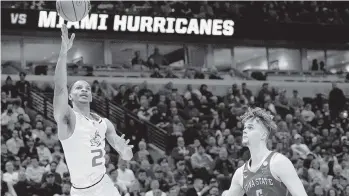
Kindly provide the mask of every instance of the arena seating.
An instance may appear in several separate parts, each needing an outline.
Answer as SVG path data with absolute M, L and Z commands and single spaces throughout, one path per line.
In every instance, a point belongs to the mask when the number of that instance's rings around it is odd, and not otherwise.
M 315 191 L 329 192 L 333 190 L 340 195 L 346 195 L 348 190 L 349 170 L 348 140 L 349 134 L 349 120 L 344 110 L 348 110 L 348 102 L 340 97 L 341 90 L 332 90 L 329 97 L 315 95 L 311 97 L 285 97 L 285 91 L 276 91 L 272 88 L 263 88 L 257 93 L 253 93 L 248 89 L 232 86 L 224 96 L 215 95 L 203 85 L 199 88 L 181 92 L 169 86 L 158 91 L 147 88 L 146 84 L 131 86 L 122 85 L 116 90 L 104 87 L 110 85 L 96 81 L 92 85 L 94 95 L 93 110 L 103 116 L 108 117 L 115 123 L 121 132 L 125 133 L 137 147 L 135 151 L 135 157 L 128 165 L 134 176 L 130 180 L 137 179 L 138 184 L 126 183 L 117 177 L 117 154 L 107 146 L 108 158 L 107 169 L 119 190 L 125 195 L 130 192 L 140 194 L 150 190 L 149 183 L 154 178 L 160 182 L 160 190 L 171 195 L 186 195 L 186 191 L 193 186 L 193 178 L 202 178 L 209 186 L 206 194 L 215 195 L 229 186 L 230 179 L 236 168 L 249 158 L 249 150 L 241 145 L 241 132 L 243 127 L 238 117 L 248 106 L 261 106 L 273 113 L 280 130 L 270 138 L 269 148 L 284 154 L 291 159 L 310 196 Z M 25 184 L 27 195 L 38 195 L 59 194 L 67 189 L 69 177 L 65 164 L 52 119 L 52 89 L 43 89 L 35 83 L 30 83 L 23 78 L 23 82 L 17 82 L 14 88 L 8 78 L 7 85 L 2 85 L 2 160 L 3 182 L 13 181 L 15 190 L 19 192 Z M 205 164 L 198 164 L 193 156 L 199 146 L 204 146 L 206 155 L 200 155 L 210 157 Z M 37 155 L 39 159 L 39 166 L 35 171 L 40 174 L 34 177 L 30 171 Z M 153 149 L 144 147 L 150 143 L 165 151 L 163 155 L 154 153 Z M 49 178 L 51 171 L 55 176 L 55 186 L 60 189 L 50 189 Z M 185 144 L 186 152 L 180 154 L 179 147 Z M 331 182 L 327 176 L 334 177 Z M 225 167 L 219 167 L 223 162 Z M 146 179 L 142 177 L 145 171 Z
M 269 137 L 268 147 L 287 156 L 292 162 L 309 196 L 349 196 L 349 84 L 349 73 L 332 73 L 316 66 L 311 71 L 261 70 L 248 69 L 243 72 L 239 70 L 227 68 L 204 69 L 190 65 L 172 66 L 163 66 L 150 63 L 148 53 L 145 60 L 130 57 L 127 64 L 108 65 L 74 64 L 68 64 L 68 83 L 78 79 L 84 79 L 91 84 L 93 96 L 91 111 L 109 119 L 117 128 L 118 134 L 125 134 L 134 146 L 134 158 L 128 162 L 126 170 L 130 175 L 126 179 L 119 175 L 122 163 L 117 152 L 107 144 L 106 151 L 106 163 L 107 171 L 122 196 L 152 196 L 151 190 L 156 190 L 168 196 L 192 196 L 188 191 L 196 186 L 193 179 L 200 178 L 204 181 L 203 196 L 220 196 L 223 190 L 228 189 L 231 179 L 237 168 L 250 158 L 249 150 L 241 144 L 243 125 L 239 117 L 249 107 L 262 107 L 272 114 L 279 129 Z M 71 187 L 69 172 L 66 165 L 63 151 L 57 135 L 57 129 L 53 116 L 53 93 L 52 78 L 55 62 L 40 61 L 26 70 L 21 69 L 25 63 L 16 61 L 2 62 L 1 107 L 1 195 L 10 196 L 68 196 Z M 92 1 L 92 12 L 134 15 L 167 16 L 202 18 L 218 18 L 282 25 L 312 24 L 326 28 L 326 26 L 343 26 L 349 24 L 349 9 L 346 3 L 329 1 L 306 1 L 234 2 L 150 1 Z M 5 8 L 39 10 L 55 10 L 55 1 L 1 1 L 1 6 Z M 21 54 L 21 60 L 26 62 L 25 55 Z M 150 185 L 157 181 L 159 187 Z M 204 148 L 203 155 L 197 152 Z M 205 161 L 198 162 L 198 156 Z M 12 186 L 16 194 L 11 193 Z

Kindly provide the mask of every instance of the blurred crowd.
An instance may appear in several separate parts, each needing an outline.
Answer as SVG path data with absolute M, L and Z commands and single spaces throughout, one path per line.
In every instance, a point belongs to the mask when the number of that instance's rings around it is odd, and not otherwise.
M 349 24 L 349 9 L 344 2 L 320 1 L 267 1 L 263 2 L 257 1 L 242 2 L 218 1 L 201 1 L 197 2 L 193 1 L 92 1 L 92 12 L 101 13 L 123 14 L 136 15 L 167 16 L 177 17 L 218 18 L 230 18 L 234 20 L 240 19 L 258 22 L 264 21 L 267 22 L 278 22 L 291 23 L 295 22 L 302 23 L 341 24 Z M 6 1 L 2 3 L 3 7 L 30 9 L 55 9 L 55 1 L 20 1 L 14 2 Z
M 291 97 L 287 97 L 287 90 L 269 86 L 266 82 L 257 94 L 251 92 L 246 84 L 239 86 L 234 83 L 225 95 L 214 95 L 204 83 L 199 89 L 189 85 L 184 92 L 179 92 L 170 82 L 157 92 L 148 88 L 146 81 L 141 85 L 120 85 L 117 89 L 108 83 L 95 81 L 92 85 L 93 95 L 107 98 L 111 101 L 123 106 L 143 120 L 148 121 L 168 132 L 166 155 L 157 158 L 148 147 L 147 133 L 132 120 L 128 120 L 120 128 L 136 147 L 134 151 L 135 157 L 128 162 L 119 159 L 118 154 L 107 144 L 106 151 L 106 163 L 107 171 L 122 195 L 144 196 L 194 196 L 198 191 L 201 195 L 218 196 L 224 190 L 229 188 L 231 178 L 237 168 L 250 158 L 248 149 L 240 144 L 243 126 L 239 118 L 249 105 L 263 107 L 276 117 L 274 119 L 278 125 L 278 131 L 272 134 L 268 144 L 269 149 L 282 153 L 292 160 L 299 176 L 310 196 L 342 196 L 349 195 L 349 133 L 348 104 L 342 90 L 334 84 L 328 97 L 320 94 L 310 98 L 301 98 L 294 89 Z M 2 87 L 1 102 L 2 122 L 1 147 L 2 195 L 35 196 L 68 196 L 70 188 L 69 175 L 55 125 L 31 109 L 29 92 L 33 85 L 25 79 L 25 73 L 20 73 L 21 80 L 14 82 L 9 76 Z

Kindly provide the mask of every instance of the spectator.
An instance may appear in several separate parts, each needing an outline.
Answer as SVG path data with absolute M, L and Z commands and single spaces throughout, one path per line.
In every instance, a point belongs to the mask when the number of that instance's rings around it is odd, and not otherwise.
M 235 168 L 234 163 L 233 163 L 229 160 L 228 159 L 228 154 L 226 149 L 222 148 L 221 148 L 219 153 L 219 157 L 216 159 L 214 168 L 213 169 L 214 172 L 213 173 L 216 177 L 222 184 L 226 183 L 226 181 L 230 181 L 230 180 L 232 176 L 235 171 Z
M 241 92 L 243 96 L 244 95 L 248 100 L 248 103 L 252 103 L 254 102 L 254 98 L 251 90 L 248 89 L 246 83 L 242 83 L 242 88 Z
M 110 156 L 107 154 L 105 154 L 105 161 L 106 171 L 108 174 L 112 171 L 115 170 L 115 166 L 111 163 Z
M 301 113 L 303 119 L 308 122 L 312 122 L 315 117 L 315 115 L 313 111 L 312 110 L 311 104 L 306 104 L 304 108 Z
M 118 174 L 117 169 L 113 169 L 115 170 L 110 171 L 110 177 L 112 181 L 113 182 L 115 187 L 117 187 L 118 191 L 122 194 L 125 194 L 123 193 L 127 192 L 127 188 L 124 183 L 120 182 L 118 179 Z
M 183 137 L 178 137 L 177 140 L 177 147 L 175 147 L 172 151 L 172 158 L 174 158 L 175 162 L 177 162 L 181 160 L 189 160 L 191 155 L 194 153 L 194 149 L 193 149 L 190 147 L 186 147 L 185 144 Z
M 18 155 L 19 149 L 22 147 L 24 147 L 24 143 L 22 139 L 19 138 L 18 132 L 17 130 L 13 130 L 12 133 L 12 137 L 8 140 L 6 142 L 7 149 L 14 155 Z
M 301 108 L 304 104 L 303 100 L 300 98 L 297 90 L 293 90 L 293 96 L 294 97 L 290 98 L 289 102 L 290 100 L 290 105 L 295 111 L 297 108 Z
M 56 174 L 48 172 L 50 173 L 47 173 L 45 182 L 41 185 L 40 191 L 40 195 L 43 196 L 53 195 L 57 194 L 61 194 L 62 192 L 61 186 L 55 182 L 55 175 Z
M 52 155 L 50 151 L 45 145 L 43 142 L 39 142 L 38 145 L 37 149 L 39 161 L 41 162 L 43 161 L 47 161 L 51 162 L 53 160 Z
M 140 55 L 140 51 L 136 51 L 135 53 L 135 57 L 133 58 L 131 63 L 133 64 L 131 65 L 146 65 L 146 62 L 142 59 Z
M 19 172 L 18 175 L 18 180 L 19 180 L 14 186 L 15 192 L 16 192 L 18 196 L 31 196 L 38 192 L 35 189 L 26 178 L 26 174 L 23 172 Z
M 133 184 L 136 179 L 135 175 L 134 175 L 133 171 L 128 168 L 127 167 L 128 163 L 125 161 L 121 159 L 119 159 L 117 172 L 118 178 L 117 177 L 118 182 L 128 188 L 130 188 L 132 184 Z
M 151 97 L 153 94 L 153 92 L 148 88 L 148 84 L 147 81 L 144 81 L 141 88 L 138 93 L 138 97 L 140 97 L 144 95 L 147 97 Z
M 291 148 L 293 152 L 294 153 L 298 155 L 302 158 L 305 159 L 310 152 L 309 147 L 308 149 L 307 145 L 301 143 L 301 141 L 302 137 L 298 134 L 297 134 L 294 136 L 295 142 L 296 140 L 295 144 L 291 145 Z
M 51 162 L 50 163 L 50 167 L 49 171 L 45 172 L 43 175 L 42 179 L 42 183 L 45 183 L 48 176 L 49 175 L 53 175 L 54 179 L 54 183 L 57 184 L 61 184 L 62 182 L 62 178 L 60 174 L 56 172 L 57 167 L 58 163 L 54 161 L 53 161 Z
M 178 76 L 176 76 L 173 72 L 171 68 L 167 68 L 167 74 L 166 72 L 165 78 L 178 78 Z
M 13 130 L 15 125 L 18 121 L 18 113 L 15 113 L 13 110 L 13 106 L 12 104 L 8 104 L 7 106 L 7 110 L 4 111 L 1 116 L 1 124 L 2 126 L 6 126 L 9 130 Z
M 53 151 L 52 156 L 55 160 L 55 157 L 60 157 L 62 160 L 64 157 L 62 148 L 59 143 L 56 143 L 53 147 Z
M 94 80 L 91 87 L 91 91 L 94 95 L 95 94 L 99 96 L 102 96 L 103 92 L 101 88 L 101 86 L 97 80 Z
M 167 194 L 160 189 L 159 190 L 159 186 L 160 188 L 158 180 L 153 180 L 151 183 L 151 190 L 150 190 L 144 194 L 146 195 L 144 196 L 167 196 Z
M 187 181 L 188 176 L 191 175 L 189 170 L 187 169 L 185 165 L 185 161 L 178 161 L 176 164 L 176 169 L 174 173 L 174 177 L 177 183 L 181 178 L 185 178 Z
M 187 194 L 186 192 L 186 196 L 198 196 L 202 195 L 206 193 L 210 190 L 211 186 L 204 186 L 203 181 L 202 179 L 196 178 L 194 181 L 193 188 L 188 189 Z
M 34 146 L 34 142 L 33 140 L 28 138 L 28 139 L 25 146 L 20 147 L 18 154 L 18 156 L 22 159 L 20 160 L 24 160 L 27 156 L 28 157 L 38 156 L 37 148 Z
M 149 76 L 152 78 L 163 78 L 163 77 L 159 72 L 159 68 L 155 67 L 154 70 L 154 72 Z
M 169 182 L 173 179 L 169 178 L 168 179 L 165 177 L 169 176 L 168 177 L 171 175 L 168 175 L 167 171 L 165 172 L 164 172 L 160 165 L 156 164 L 153 167 L 154 177 L 159 183 L 159 187 L 161 191 L 167 192 L 169 189 Z
M 203 146 L 199 146 L 197 152 L 194 153 L 191 157 L 191 165 L 194 171 L 195 176 L 199 177 L 205 180 L 206 181 L 208 181 L 212 168 L 213 164 L 213 160 L 210 155 L 206 154 Z
M 22 100 L 28 100 L 29 98 L 31 86 L 29 82 L 25 79 L 26 75 L 26 73 L 24 72 L 20 72 L 19 77 L 20 75 L 20 80 L 16 82 L 16 86 L 15 84 L 17 90 L 20 95 Z
M 280 92 L 280 93 L 275 99 L 275 106 L 278 113 L 279 114 L 284 118 L 289 112 L 290 114 L 290 105 L 289 100 L 286 96 L 286 92 L 287 92 L 285 89 Z
M 29 116 L 25 114 L 19 114 L 17 117 L 20 128 L 20 130 L 24 131 L 30 129 L 31 129 L 31 125 L 29 124 L 30 122 Z M 23 137 L 24 135 L 22 131 L 22 136 L 24 140 L 27 139 L 29 138 L 25 138 Z
M 17 183 L 19 178 L 18 175 L 18 171 L 15 171 L 15 169 L 13 163 L 11 161 L 7 161 L 9 162 L 6 162 L 5 166 L 6 172 L 4 173 L 2 178 L 4 182 L 12 184 L 16 184 Z
M 148 150 L 147 149 L 147 145 L 144 141 L 140 141 L 138 145 L 139 151 L 135 153 L 134 160 L 141 162 L 143 160 L 147 160 L 152 163 L 153 163 L 153 160 Z
M 35 125 L 35 129 L 32 130 L 32 138 L 36 140 L 37 141 L 42 141 L 42 139 L 46 137 L 46 135 L 44 131 L 44 127 L 43 122 L 38 120 L 39 121 L 36 121 Z
M 41 137 L 42 142 L 50 149 L 51 152 L 53 149 L 55 144 L 57 144 L 59 140 L 58 141 L 58 137 L 56 133 L 55 135 L 53 132 L 53 128 L 51 126 L 47 126 L 45 129 L 45 136 L 44 134 L 42 138 Z
M 338 88 L 336 83 L 333 83 L 332 85 L 332 89 L 329 94 L 329 104 L 331 112 L 331 119 L 336 119 L 343 108 L 345 108 L 345 98 L 344 94 L 342 90 Z
M 160 48 L 156 47 L 155 46 L 153 54 L 150 55 L 148 59 L 151 60 L 149 59 L 153 59 L 155 64 L 158 65 L 167 65 L 169 64 L 166 58 L 161 54 L 160 55 L 159 49 Z
M 19 97 L 19 95 L 17 90 L 13 84 L 12 78 L 9 76 L 8 76 L 5 81 L 5 85 L 2 86 L 1 91 L 1 92 L 5 92 L 6 94 L 8 99 L 13 100 L 20 98 Z
M 37 184 L 41 184 L 43 173 L 44 175 L 45 169 L 41 166 L 39 165 L 39 161 L 37 157 L 31 157 L 31 161 L 26 170 L 26 176 L 30 184 L 37 185 Z
M 62 185 L 62 194 L 56 194 L 53 196 L 70 196 L 71 186 L 70 182 L 64 182 Z
M 147 192 L 145 191 L 149 190 L 150 186 L 150 177 L 148 176 L 146 171 L 142 169 L 141 168 L 138 172 L 137 178 L 140 188 L 140 192 Z

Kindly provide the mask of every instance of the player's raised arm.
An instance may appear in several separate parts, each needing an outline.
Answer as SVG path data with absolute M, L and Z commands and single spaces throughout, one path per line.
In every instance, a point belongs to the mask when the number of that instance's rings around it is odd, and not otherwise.
M 67 78 L 67 53 L 68 51 L 72 46 L 75 35 L 73 34 L 69 40 L 68 34 L 68 30 L 66 26 L 67 25 L 63 25 L 61 29 L 62 33 L 62 39 L 61 48 L 59 56 L 55 70 L 54 79 L 54 97 L 53 101 L 54 117 L 59 126 L 65 119 L 68 119 L 67 116 L 70 115 L 71 110 L 69 104 L 68 106 L 68 101 Z
M 241 185 L 241 181 L 243 176 L 243 167 L 241 167 L 237 169 L 233 176 L 230 187 L 228 191 L 222 192 L 225 194 L 221 196 L 242 196 L 244 195 L 244 191 Z
M 129 141 L 130 140 L 125 141 L 124 136 L 123 134 L 121 137 L 117 135 L 114 125 L 107 119 L 105 119 L 107 126 L 106 138 L 108 142 L 120 155 L 122 159 L 127 161 L 132 159 L 133 155 L 132 151 L 133 145 L 128 145 Z
M 279 179 L 283 182 L 292 196 L 307 196 L 307 194 L 303 185 L 292 163 L 288 158 L 281 154 L 277 154 L 272 162 L 273 166 L 272 168 L 274 168 L 272 172 L 276 174 Z

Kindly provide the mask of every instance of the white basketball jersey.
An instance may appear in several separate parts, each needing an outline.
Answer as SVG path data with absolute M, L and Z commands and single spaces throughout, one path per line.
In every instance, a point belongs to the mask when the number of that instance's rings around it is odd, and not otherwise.
M 70 175 L 71 181 L 74 187 L 82 188 L 90 186 L 94 184 L 100 180 L 102 176 L 106 173 L 105 160 L 105 136 L 107 128 L 107 125 L 104 119 L 101 118 L 99 121 L 88 120 L 85 116 L 74 111 L 76 118 L 75 128 L 73 134 L 67 139 L 61 141 Z

